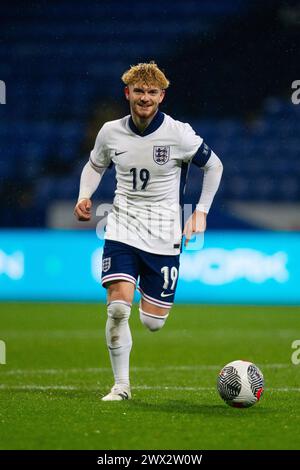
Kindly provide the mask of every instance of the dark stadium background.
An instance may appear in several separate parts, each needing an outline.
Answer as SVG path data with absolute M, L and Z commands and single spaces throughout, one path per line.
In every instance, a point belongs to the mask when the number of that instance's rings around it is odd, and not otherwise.
M 80 172 L 93 146 L 96 134 L 103 122 L 129 113 L 120 77 L 130 64 L 154 59 L 165 71 L 172 82 L 162 109 L 179 119 L 189 121 L 224 162 L 224 177 L 209 219 L 210 228 L 226 229 L 237 228 L 279 228 L 296 231 L 300 226 L 299 217 L 282 222 L 276 204 L 285 202 L 284 213 L 299 202 L 300 191 L 299 182 L 299 126 L 300 106 L 291 104 L 292 82 L 299 78 L 299 2 L 240 0 L 169 2 L 126 1 L 64 2 L 2 2 L 1 7 L 1 78 L 6 84 L 7 104 L 0 106 L 1 129 L 0 194 L 6 208 L 0 212 L 0 227 L 72 227 L 76 225 L 72 217 L 63 218 L 64 211 L 51 215 L 59 203 L 68 201 L 66 212 L 72 208 L 77 197 Z M 112 201 L 115 171 L 109 171 L 101 185 L 101 201 Z M 195 172 L 188 185 L 187 200 L 195 202 L 199 191 L 199 175 Z M 250 201 L 254 212 L 253 218 L 247 219 L 247 205 Z
M 300 118 L 300 0 L 188 0 L 38 1 L 1 1 L 0 54 L 0 300 L 0 414 L 0 449 L 299 449 L 299 353 L 297 349 L 300 324 Z M 132 358 L 132 402 L 122 404 L 122 410 L 101 404 L 100 398 L 110 388 L 112 379 L 104 338 L 106 312 L 103 293 L 94 271 L 100 269 L 99 252 L 102 242 L 95 235 L 97 216 L 87 226 L 74 220 L 73 209 L 78 195 L 79 177 L 102 123 L 129 114 L 120 76 L 130 65 L 155 60 L 172 82 L 161 110 L 180 120 L 189 122 L 224 162 L 223 178 L 211 210 L 203 250 L 183 253 L 177 300 L 163 332 L 152 337 L 139 323 L 136 304 L 130 319 L 135 343 Z M 219 400 L 214 383 L 221 366 L 241 357 L 260 365 L 266 380 L 266 393 L 261 403 L 248 410 L 233 410 Z M 95 196 L 95 204 L 112 201 L 116 177 L 113 169 L 107 171 Z M 185 202 L 195 205 L 201 189 L 201 171 L 192 171 L 189 178 Z

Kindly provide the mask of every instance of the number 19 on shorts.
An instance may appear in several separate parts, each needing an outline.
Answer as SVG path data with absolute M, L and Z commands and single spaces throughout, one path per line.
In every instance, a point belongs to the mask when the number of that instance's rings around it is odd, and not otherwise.
M 177 268 L 173 266 L 174 267 L 169 268 L 169 266 L 165 266 L 161 268 L 161 272 L 163 273 L 164 279 L 163 289 L 165 290 L 167 289 L 174 290 L 176 283 L 178 275 L 178 270 Z

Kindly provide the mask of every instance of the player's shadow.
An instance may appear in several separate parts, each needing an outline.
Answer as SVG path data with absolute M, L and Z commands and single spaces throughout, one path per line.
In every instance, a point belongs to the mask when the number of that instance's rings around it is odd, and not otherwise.
M 192 403 L 188 400 L 168 399 L 158 402 L 156 400 L 152 403 L 148 401 L 146 402 L 135 397 L 133 400 L 118 403 L 117 406 L 126 407 L 126 411 L 130 409 L 147 413 L 169 413 L 174 416 L 181 414 L 186 414 L 225 418 L 230 418 L 234 415 L 241 418 L 250 413 L 250 417 L 264 415 L 274 413 L 275 408 L 268 406 L 267 409 L 261 406 L 244 409 L 230 407 L 224 403 L 220 402 L 219 404 L 215 403 Z M 86 390 L 30 390 L 30 395 L 42 396 L 46 396 L 50 394 L 52 400 L 56 398 L 61 399 L 62 397 L 68 400 L 86 400 L 93 404 L 94 409 L 100 411 L 104 407 L 116 406 L 115 402 L 102 402 L 101 398 L 104 394 L 97 391 Z M 29 394 L 28 390 L 25 389 L 21 390 L 15 390 L 14 394 L 19 395 Z
M 232 418 L 233 414 L 237 416 L 244 416 L 244 413 L 240 413 L 241 409 L 229 407 L 224 403 L 216 404 L 200 403 L 198 404 L 192 403 L 186 400 L 180 400 L 176 399 L 166 400 L 160 403 L 153 403 L 145 402 L 138 399 L 130 401 L 130 407 L 142 411 L 152 413 L 161 413 L 161 412 L 173 414 L 187 414 L 208 416 L 225 417 Z M 256 415 L 268 414 L 274 411 L 269 407 L 266 409 L 259 406 L 259 409 L 251 408 L 241 410 L 245 413 L 251 412 L 251 416 Z

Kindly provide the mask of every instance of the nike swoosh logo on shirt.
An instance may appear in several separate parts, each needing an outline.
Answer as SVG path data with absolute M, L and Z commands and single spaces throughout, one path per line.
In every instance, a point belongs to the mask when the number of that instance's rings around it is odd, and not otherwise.
M 165 294 L 163 291 L 161 294 L 161 297 L 166 297 L 174 295 L 172 294 L 174 293 L 169 294 Z
M 125 153 L 128 151 L 124 151 L 120 152 L 115 151 L 115 156 L 117 156 Z

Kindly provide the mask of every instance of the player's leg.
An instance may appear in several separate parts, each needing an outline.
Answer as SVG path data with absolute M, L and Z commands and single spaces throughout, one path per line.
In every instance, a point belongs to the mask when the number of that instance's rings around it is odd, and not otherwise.
M 179 263 L 179 255 L 173 256 L 168 256 L 152 254 L 143 252 L 142 255 L 142 264 L 140 278 L 140 284 L 139 289 L 141 293 L 140 314 L 140 321 L 151 331 L 156 331 L 161 329 L 164 325 L 167 319 L 174 300 L 178 277 Z
M 134 255 L 132 253 L 131 247 L 115 242 L 106 241 L 103 256 L 103 266 L 102 283 L 107 290 L 107 309 L 106 340 L 109 352 L 115 383 L 110 393 L 103 398 L 104 401 L 114 401 L 131 398 L 129 376 L 129 360 L 132 343 L 131 334 L 128 321 L 130 316 L 131 306 L 134 294 L 137 273 Z
M 131 306 L 134 294 L 135 285 L 127 281 L 113 281 L 107 284 L 107 298 L 108 302 L 107 311 L 106 334 L 106 340 L 109 352 L 114 378 L 114 385 L 111 392 L 102 399 L 108 401 L 131 398 L 129 375 L 129 361 L 132 344 L 132 338 L 128 320 L 130 316 Z

